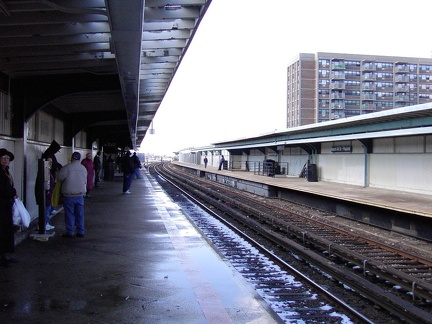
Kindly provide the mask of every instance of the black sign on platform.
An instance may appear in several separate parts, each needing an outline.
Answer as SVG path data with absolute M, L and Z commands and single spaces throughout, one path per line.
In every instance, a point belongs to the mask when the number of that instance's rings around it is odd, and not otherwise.
M 338 152 L 352 152 L 352 146 L 350 145 L 346 145 L 344 146 L 333 146 L 331 150 L 331 152 L 337 153 Z

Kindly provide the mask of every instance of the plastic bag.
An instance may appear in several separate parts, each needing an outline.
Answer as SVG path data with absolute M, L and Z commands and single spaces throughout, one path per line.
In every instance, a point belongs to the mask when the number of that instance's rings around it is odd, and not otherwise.
M 56 181 L 52 196 L 51 205 L 55 207 L 57 207 L 63 204 L 61 191 L 61 187 L 62 183 L 60 181 Z
M 14 225 L 20 225 L 21 223 L 21 218 L 19 212 L 19 210 L 16 204 L 14 203 L 12 208 L 13 222 Z
M 31 218 L 30 215 L 22 202 L 19 198 L 16 198 L 15 201 L 13 208 L 14 212 L 14 216 L 15 214 L 15 210 L 18 210 L 19 215 L 21 222 L 22 225 L 27 228 L 29 227 Z

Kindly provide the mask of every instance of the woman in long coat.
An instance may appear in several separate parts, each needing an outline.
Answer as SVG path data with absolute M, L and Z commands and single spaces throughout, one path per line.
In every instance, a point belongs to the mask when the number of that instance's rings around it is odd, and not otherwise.
M 86 157 L 86 158 L 81 161 L 81 163 L 87 170 L 87 190 L 85 198 L 86 197 L 90 197 L 90 192 L 94 187 L 94 179 L 95 173 L 94 164 L 92 158 L 92 154 L 87 152 Z
M 7 266 L 12 262 L 18 261 L 7 254 L 15 252 L 15 246 L 14 235 L 15 233 L 13 223 L 12 208 L 16 195 L 16 191 L 14 187 L 12 176 L 9 171 L 9 163 L 14 160 L 14 155 L 2 147 L 0 151 L 0 257 L 1 255 L 0 266 Z

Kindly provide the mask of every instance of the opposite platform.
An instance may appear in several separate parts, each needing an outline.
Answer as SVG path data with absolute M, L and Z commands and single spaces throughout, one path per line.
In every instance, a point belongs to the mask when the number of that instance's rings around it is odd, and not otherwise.
M 204 168 L 204 166 L 185 163 L 176 161 L 174 164 L 184 167 L 225 175 L 231 177 L 264 184 L 287 189 L 299 191 L 321 196 L 338 199 L 360 204 L 383 208 L 400 212 L 413 214 L 429 218 L 432 218 L 432 196 L 428 195 L 376 188 L 357 186 L 339 183 L 322 181 L 314 182 L 308 182 L 305 178 L 293 177 L 272 177 L 256 175 L 252 172 L 223 170 L 219 171 L 213 167 Z
M 92 197 L 85 200 L 85 218 L 86 232 L 84 238 L 61 238 L 64 228 L 64 213 L 59 213 L 50 223 L 55 226 L 54 235 L 45 242 L 27 239 L 18 245 L 16 256 L 20 261 L 8 268 L 0 268 L 1 322 L 20 323 L 272 323 L 278 320 L 249 284 L 227 263 L 215 252 L 187 219 L 177 205 L 171 201 L 153 179 L 143 172 L 144 179 L 133 180 L 130 195 L 122 195 L 122 179 L 117 176 L 113 182 L 103 182 L 101 188 L 92 190 Z

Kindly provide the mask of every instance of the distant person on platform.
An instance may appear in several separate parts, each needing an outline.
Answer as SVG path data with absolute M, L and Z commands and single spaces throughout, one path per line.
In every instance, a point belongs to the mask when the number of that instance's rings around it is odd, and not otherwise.
M 221 155 L 219 166 L 218 170 L 221 170 L 223 167 L 225 160 L 223 155 Z
M 206 155 L 203 161 L 204 161 L 205 169 L 207 166 L 208 160 Z
M 140 170 L 142 167 L 139 157 L 135 154 L 137 153 L 135 151 L 132 156 L 132 158 L 134 166 L 134 175 L 135 175 L 137 179 L 142 179 L 142 177 L 140 173 Z
M 65 166 L 59 171 L 57 179 L 63 183 L 61 189 L 63 196 L 63 206 L 65 214 L 65 221 L 66 233 L 61 235 L 64 238 L 73 238 L 76 228 L 76 237 L 84 237 L 85 232 L 84 221 L 84 195 L 86 194 L 87 186 L 87 170 L 80 162 L 81 156 L 79 152 L 74 152 L 71 158 L 71 162 Z
M 115 163 L 111 155 L 109 155 L 105 162 L 104 169 L 104 180 L 111 181 L 114 179 L 115 167 Z
M 101 151 L 97 151 L 97 152 L 93 160 L 94 167 L 95 173 L 95 177 L 94 184 L 95 182 L 95 187 L 100 187 L 100 180 L 102 165 L 101 158 L 100 160 Z
M 8 255 L 15 252 L 15 231 L 13 223 L 13 218 L 12 209 L 17 193 L 14 184 L 12 175 L 9 171 L 9 163 L 14 160 L 14 154 L 1 147 L 0 152 L 0 266 L 7 267 L 12 263 L 18 260 Z
M 86 193 L 85 198 L 90 198 L 91 197 L 90 192 L 94 187 L 94 177 L 95 173 L 94 166 L 92 159 L 92 152 L 91 154 L 90 152 L 86 154 L 86 158 L 81 161 L 81 164 L 86 168 L 87 172 L 87 180 Z
M 133 160 L 131 156 L 130 149 L 127 147 L 125 147 L 125 152 L 123 157 L 121 161 L 121 165 L 123 174 L 123 194 L 131 194 L 130 188 L 132 183 L 132 180 L 134 172 L 134 165 Z

